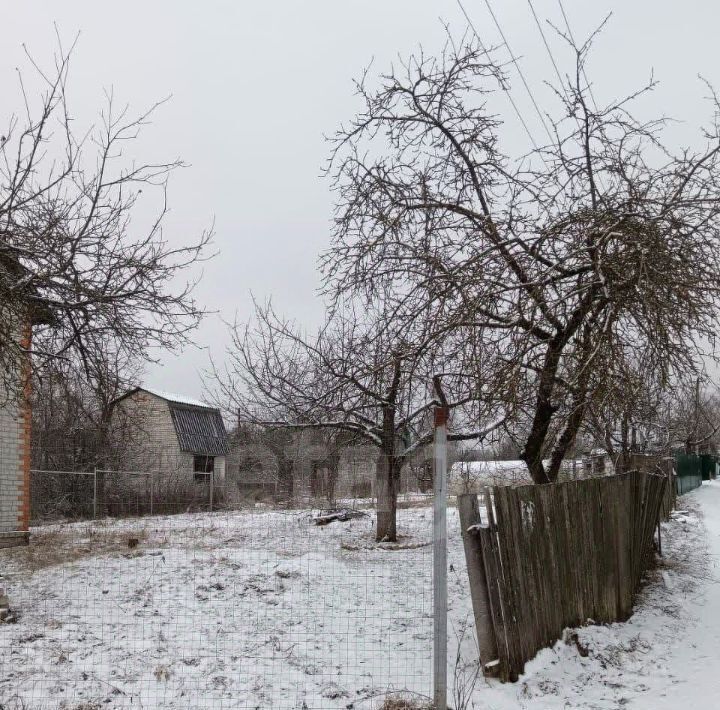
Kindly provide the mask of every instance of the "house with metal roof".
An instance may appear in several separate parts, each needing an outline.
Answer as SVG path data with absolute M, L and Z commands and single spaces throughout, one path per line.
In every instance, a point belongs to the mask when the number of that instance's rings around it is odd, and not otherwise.
M 134 471 L 152 473 L 157 487 L 173 485 L 187 490 L 211 483 L 222 486 L 225 480 L 226 458 L 229 452 L 228 438 L 220 409 L 196 399 L 146 387 L 136 387 L 113 402 L 111 427 L 121 433 L 122 440 L 126 442 L 126 467 Z

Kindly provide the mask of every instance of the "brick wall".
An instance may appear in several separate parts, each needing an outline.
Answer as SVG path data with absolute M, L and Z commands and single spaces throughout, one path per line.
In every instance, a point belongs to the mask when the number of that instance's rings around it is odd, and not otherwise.
M 125 434 L 127 463 L 123 464 L 125 468 L 141 471 L 153 471 L 168 475 L 173 474 L 180 470 L 192 472 L 192 455 L 181 452 L 167 401 L 141 390 L 120 401 L 113 414 L 113 427 L 123 427 Z
M 21 365 L 18 374 L 26 383 L 23 394 L 20 398 L 6 391 L 2 382 L 0 382 L 0 548 L 27 543 L 30 513 L 30 463 L 31 441 L 31 414 L 29 404 L 29 361 Z M 30 330 L 28 326 L 23 336 L 22 345 L 27 348 L 30 344 Z

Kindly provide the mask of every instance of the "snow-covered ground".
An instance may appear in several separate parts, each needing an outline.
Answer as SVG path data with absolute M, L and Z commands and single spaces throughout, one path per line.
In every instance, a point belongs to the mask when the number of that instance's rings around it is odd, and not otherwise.
M 485 487 L 496 485 L 523 485 L 532 483 L 526 464 L 519 460 L 489 460 L 487 461 L 458 461 L 452 465 L 449 476 L 448 488 L 451 494 L 480 491 Z M 562 463 L 560 474 L 560 480 L 584 476 L 585 471 L 582 460 L 573 461 L 567 460 Z
M 431 510 L 420 500 L 399 512 L 400 545 L 379 547 L 373 543 L 371 517 L 320 527 L 309 524 L 310 511 L 217 513 L 47 526 L 35 529 L 30 548 L 0 552 L 0 586 L 8 589 L 17 623 L 0 625 L 0 706 L 7 709 L 182 708 L 353 708 L 360 710 L 380 707 L 388 692 L 406 690 L 419 701 L 430 694 L 432 637 L 431 558 Z M 716 578 L 720 549 L 720 483 L 711 483 L 679 500 L 683 511 L 664 527 L 664 560 L 640 595 L 638 610 L 628 623 L 578 630 L 578 644 L 561 643 L 540 653 L 517 684 L 504 685 L 479 679 L 470 694 L 475 647 L 461 541 L 455 511 L 449 513 L 450 681 L 471 696 L 465 707 L 492 710 L 574 708 L 678 708 L 690 702 L 695 710 L 720 706 L 720 681 L 712 666 L 720 646 L 720 588 Z
M 202 514 L 49 526 L 35 529 L 30 548 L 3 553 L 1 586 L 7 587 L 18 623 L 0 626 L 0 704 L 5 708 L 159 707 L 176 708 L 316 708 L 375 707 L 389 690 L 409 688 L 426 696 L 430 690 L 431 617 L 430 552 L 431 509 L 425 506 L 400 511 L 401 549 L 374 546 L 371 516 L 318 528 L 309 521 L 310 511 Z M 127 545 L 131 537 L 139 541 L 131 550 Z

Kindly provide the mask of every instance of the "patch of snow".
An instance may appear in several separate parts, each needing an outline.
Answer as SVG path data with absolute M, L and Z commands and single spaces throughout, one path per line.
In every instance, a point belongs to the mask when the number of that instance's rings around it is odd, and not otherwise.
M 144 386 L 140 389 L 160 398 L 174 403 L 211 409 L 218 409 L 210 404 L 204 402 L 200 400 L 183 395 L 168 392 Z

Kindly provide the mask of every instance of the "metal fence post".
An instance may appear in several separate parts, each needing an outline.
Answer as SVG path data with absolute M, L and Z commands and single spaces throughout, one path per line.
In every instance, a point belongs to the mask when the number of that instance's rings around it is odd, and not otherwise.
M 154 472 L 151 471 L 149 475 L 150 475 L 150 515 L 153 516 L 154 488 Z
M 433 475 L 434 491 L 433 522 L 433 609 L 434 613 L 433 674 L 433 707 L 437 710 L 447 710 L 447 531 L 446 518 L 447 496 L 447 430 L 448 408 L 443 405 L 436 407 L 434 413 Z
M 97 495 L 98 489 L 97 468 L 95 466 L 93 476 L 93 519 L 97 519 Z
M 210 512 L 214 511 L 213 510 L 214 496 L 214 470 L 210 472 L 210 476 L 209 505 Z

